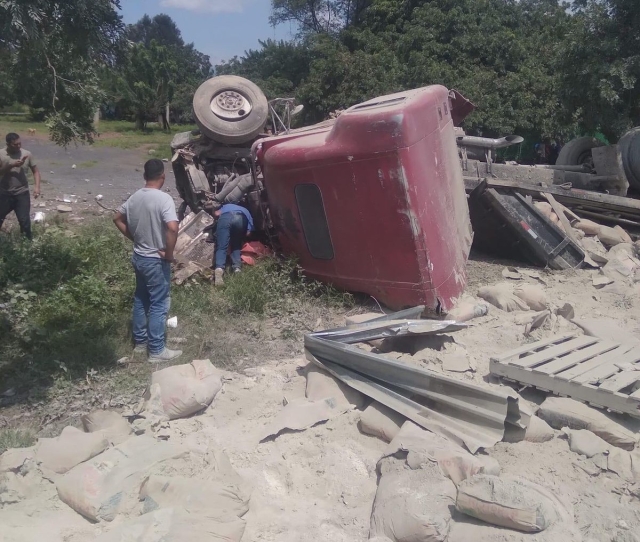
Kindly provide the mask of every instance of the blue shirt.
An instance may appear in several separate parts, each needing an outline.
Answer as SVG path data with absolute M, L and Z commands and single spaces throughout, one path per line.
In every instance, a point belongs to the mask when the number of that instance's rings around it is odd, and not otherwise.
M 238 205 L 232 204 L 224 204 L 220 209 L 220 213 L 223 214 L 231 212 L 242 212 L 247 219 L 248 223 L 247 231 L 253 231 L 254 228 L 253 219 L 249 211 L 244 207 Z

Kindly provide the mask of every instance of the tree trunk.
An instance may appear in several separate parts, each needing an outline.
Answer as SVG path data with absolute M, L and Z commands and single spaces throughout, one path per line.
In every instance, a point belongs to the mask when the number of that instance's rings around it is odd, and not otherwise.
M 135 126 L 137 130 L 144 131 L 145 127 L 145 121 L 143 116 L 136 116 L 135 122 Z

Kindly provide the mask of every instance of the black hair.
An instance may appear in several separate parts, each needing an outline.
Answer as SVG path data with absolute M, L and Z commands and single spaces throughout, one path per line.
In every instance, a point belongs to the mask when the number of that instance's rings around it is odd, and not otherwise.
M 145 163 L 144 168 L 144 179 L 148 181 L 154 180 L 160 177 L 164 172 L 164 165 L 162 161 L 158 159 L 150 159 Z
M 6 142 L 8 145 L 13 143 L 17 140 L 20 139 L 20 136 L 16 133 L 11 132 L 6 135 Z

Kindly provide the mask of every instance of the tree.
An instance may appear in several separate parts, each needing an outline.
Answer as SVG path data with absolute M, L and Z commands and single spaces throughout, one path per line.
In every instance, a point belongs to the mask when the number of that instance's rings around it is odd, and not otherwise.
M 166 58 L 165 66 L 170 66 L 172 71 L 170 77 L 172 84 L 172 106 L 174 117 L 183 122 L 192 121 L 192 98 L 198 86 L 212 75 L 212 68 L 209 56 L 199 52 L 192 43 L 186 45 L 179 29 L 171 17 L 165 14 L 159 14 L 152 18 L 147 15 L 143 16 L 138 22 L 127 27 L 126 33 L 129 40 L 149 50 L 152 48 L 152 44 L 164 48 L 164 54 Z M 162 114 L 163 122 L 167 128 L 169 120 Z
M 121 46 L 124 26 L 117 12 L 120 8 L 119 0 L 0 0 L 0 58 L 9 56 L 10 64 L 1 75 L 13 81 L 16 95 L 33 108 L 40 109 L 46 117 L 51 137 L 57 143 L 65 145 L 74 140 L 92 141 L 95 132 L 92 122 L 94 113 L 102 99 L 98 73 L 101 66 L 114 64 Z
M 576 0 L 573 4 L 575 23 L 570 33 L 560 68 L 562 75 L 562 100 L 565 107 L 565 116 L 574 121 L 586 132 L 600 131 L 613 141 L 633 126 L 640 125 L 640 3 L 636 0 Z
M 330 34 L 335 35 L 346 28 L 359 22 L 362 15 L 370 3 L 370 0 L 272 0 L 272 14 L 269 20 L 273 26 L 281 23 L 292 22 L 299 26 L 299 35 L 303 37 L 312 34 Z
M 120 94 L 120 100 L 123 106 L 129 109 L 135 120 L 136 128 L 143 130 L 149 118 L 157 118 L 167 103 L 171 101 L 175 87 L 175 76 L 177 68 L 173 59 L 167 48 L 152 40 L 147 48 L 143 43 L 131 44 L 125 65 L 116 84 Z

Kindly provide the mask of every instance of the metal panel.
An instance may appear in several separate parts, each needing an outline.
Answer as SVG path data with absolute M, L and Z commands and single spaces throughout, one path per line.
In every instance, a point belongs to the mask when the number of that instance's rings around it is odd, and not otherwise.
M 400 321 L 391 319 L 385 322 L 366 323 L 360 326 L 310 334 L 305 336 L 305 350 L 308 359 L 328 371 L 346 384 L 397 411 L 427 429 L 444 435 L 464 445 L 474 453 L 480 448 L 490 447 L 503 438 L 506 422 L 524 429 L 528 424 L 528 415 L 520 411 L 517 394 L 510 389 L 487 387 L 457 380 L 435 372 L 404 364 L 380 355 L 369 353 L 345 343 L 372 338 L 372 329 L 379 337 L 390 331 L 396 336 L 455 331 L 464 325 L 449 321 Z

